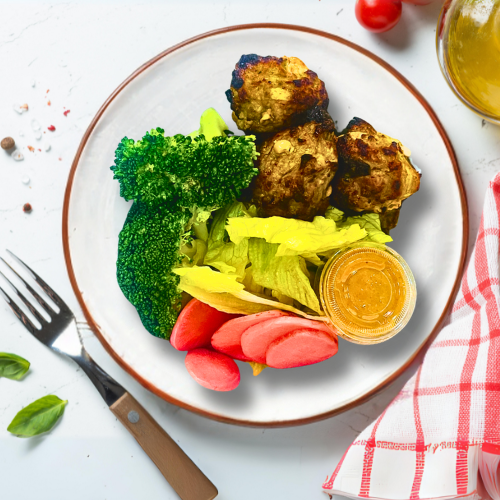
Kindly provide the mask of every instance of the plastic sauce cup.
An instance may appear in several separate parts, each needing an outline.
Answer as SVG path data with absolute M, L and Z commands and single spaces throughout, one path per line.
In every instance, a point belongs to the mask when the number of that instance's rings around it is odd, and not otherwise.
M 341 249 L 330 258 L 323 269 L 320 284 L 320 297 L 325 314 L 331 321 L 341 337 L 349 341 L 360 344 L 376 344 L 387 340 L 401 331 L 411 318 L 416 304 L 416 287 L 414 277 L 408 265 L 398 253 L 385 245 L 365 242 L 350 245 Z

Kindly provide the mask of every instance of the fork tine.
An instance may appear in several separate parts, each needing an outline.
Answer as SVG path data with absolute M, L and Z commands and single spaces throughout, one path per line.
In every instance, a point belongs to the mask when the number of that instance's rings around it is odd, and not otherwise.
M 42 325 L 48 323 L 47 321 L 38 311 L 24 296 L 14 285 L 5 275 L 5 274 L 0 271 L 0 275 L 6 280 L 17 295 L 23 302 L 29 310 Z
M 36 328 L 30 320 L 18 306 L 13 302 L 5 291 L 0 287 L 0 290 L 4 298 L 13 311 L 14 313 L 23 324 L 30 333 L 34 334 L 37 330 Z
M 34 297 L 37 301 L 50 316 L 56 313 L 48 303 L 30 286 L 22 276 L 20 276 L 18 272 L 2 257 L 0 258 L 11 270 L 24 284 L 28 290 Z
M 9 250 L 7 248 L 6 250 L 9 254 L 30 272 L 33 278 L 44 291 L 59 308 L 64 309 L 69 311 L 69 308 L 66 304 L 48 284 L 36 273 L 26 264 L 18 257 Z M 5 262 L 3 258 L 1 259 Z

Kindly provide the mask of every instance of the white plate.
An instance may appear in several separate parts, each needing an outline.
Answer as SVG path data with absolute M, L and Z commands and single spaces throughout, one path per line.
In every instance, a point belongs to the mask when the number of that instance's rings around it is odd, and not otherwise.
M 359 403 L 396 377 L 411 361 L 439 326 L 453 297 L 464 262 L 467 237 L 467 209 L 456 161 L 446 136 L 433 112 L 417 91 L 394 70 L 371 54 L 337 37 L 306 28 L 278 25 L 250 25 L 224 29 L 196 37 L 166 51 L 147 63 L 127 79 L 101 108 L 84 137 L 73 164 L 65 199 L 63 229 L 66 260 L 74 289 L 90 324 L 105 347 L 118 363 L 154 393 L 180 406 L 222 421 L 253 425 L 288 425 L 309 422 L 338 412 Z M 130 205 L 119 196 L 119 187 L 108 168 L 113 164 L 115 148 L 123 136 L 140 139 L 146 131 L 159 125 L 169 134 L 188 133 L 198 127 L 200 114 L 208 107 L 216 107 L 228 124 L 232 123 L 229 105 L 224 94 L 230 83 L 232 70 L 242 54 L 297 56 L 324 80 L 330 97 L 329 111 L 341 130 L 353 116 L 362 117 L 380 131 L 399 139 L 412 150 L 415 162 L 423 171 L 420 191 L 405 202 L 392 246 L 407 260 L 415 275 L 418 291 L 416 310 L 408 326 L 392 340 L 376 346 L 359 346 L 340 340 L 338 355 L 317 365 L 287 370 L 266 369 L 259 377 L 253 377 L 251 367 L 241 362 L 241 384 L 234 392 L 222 393 L 204 389 L 191 378 L 184 367 L 184 354 L 173 349 L 168 342 L 151 336 L 143 327 L 134 308 L 120 292 L 115 275 L 118 235 Z

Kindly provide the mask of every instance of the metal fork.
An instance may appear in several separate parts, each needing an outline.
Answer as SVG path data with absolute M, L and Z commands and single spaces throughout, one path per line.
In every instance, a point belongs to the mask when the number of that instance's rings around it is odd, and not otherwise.
M 213 500 L 219 491 L 182 450 L 148 413 L 125 389 L 94 362 L 85 349 L 78 332 L 74 315 L 61 298 L 30 268 L 11 252 L 7 250 L 11 256 L 29 272 L 30 276 L 59 309 L 59 313 L 55 311 L 11 265 L 1 257 L 0 258 L 23 283 L 27 290 L 50 318 L 49 322 L 0 270 L 0 274 L 9 284 L 15 293 L 41 325 L 38 329 L 29 318 L 0 286 L 0 291 L 15 314 L 28 330 L 40 341 L 53 350 L 69 357 L 75 361 L 88 376 L 114 414 L 134 437 L 158 468 L 182 500 Z

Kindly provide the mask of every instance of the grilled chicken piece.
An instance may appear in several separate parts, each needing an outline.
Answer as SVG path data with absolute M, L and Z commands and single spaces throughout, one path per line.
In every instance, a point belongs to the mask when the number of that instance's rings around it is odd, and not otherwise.
M 403 201 L 419 189 L 421 175 L 412 164 L 409 159 L 409 151 L 397 140 L 376 131 L 370 124 L 358 118 L 354 118 L 338 139 L 337 146 L 339 166 L 332 184 L 331 204 L 343 210 L 358 212 L 373 212 L 381 214 L 381 221 L 386 231 L 396 226 L 399 214 L 399 210 Z
M 315 215 L 323 214 L 329 205 L 330 184 L 337 169 L 337 159 L 335 129 L 332 119 L 324 109 L 316 108 L 307 114 L 310 120 L 305 124 L 281 131 L 263 142 L 257 162 L 259 173 L 253 184 L 253 201 L 265 216 L 279 216 L 312 221 Z
M 263 57 L 255 54 L 242 55 L 232 74 L 231 88 L 225 92 L 231 105 L 233 119 L 240 130 L 255 134 L 272 133 L 305 122 L 304 112 L 316 106 L 328 108 L 328 96 L 324 84 L 313 71 L 309 70 L 305 64 L 298 58 L 285 56 L 280 58 L 272 56 Z

